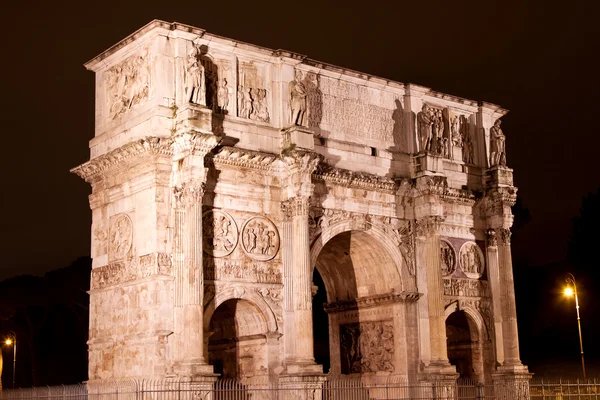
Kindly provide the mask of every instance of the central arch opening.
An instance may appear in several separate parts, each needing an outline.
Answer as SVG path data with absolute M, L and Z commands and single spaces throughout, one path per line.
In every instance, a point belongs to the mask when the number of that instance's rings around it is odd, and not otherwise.
M 369 233 L 362 231 L 346 231 L 335 236 L 325 244 L 317 256 L 313 278 L 314 288 L 316 292 L 313 298 L 313 311 L 315 360 L 333 375 L 394 373 L 396 369 L 394 338 L 393 304 L 379 302 L 378 297 L 403 291 L 397 263 L 381 243 Z M 367 308 L 378 312 L 363 312 Z
M 267 323 L 262 313 L 256 305 L 249 301 L 241 299 L 229 299 L 217 307 L 210 321 L 208 347 L 209 363 L 213 365 L 215 373 L 221 374 L 221 378 L 245 379 L 268 375 L 267 368 L 266 338 L 267 328 Z

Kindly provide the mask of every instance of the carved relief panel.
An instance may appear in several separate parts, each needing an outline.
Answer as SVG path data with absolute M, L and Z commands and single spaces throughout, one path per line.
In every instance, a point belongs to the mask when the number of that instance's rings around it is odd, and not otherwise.
M 466 241 L 461 247 L 459 254 L 461 271 L 469 278 L 477 279 L 482 276 L 484 269 L 484 257 L 482 251 L 476 243 L 471 241 Z
M 279 237 L 277 229 L 273 223 L 269 219 L 262 217 L 255 217 L 246 221 L 242 229 L 242 248 L 247 255 L 254 260 L 265 261 L 272 259 L 276 255 L 279 248 Z
M 267 73 L 267 67 L 256 63 L 252 61 L 241 61 L 240 59 L 238 66 L 237 110 L 239 117 L 262 122 L 270 122 L 270 98 L 271 94 L 267 85 L 268 80 Z
M 390 372 L 394 372 L 394 332 L 392 320 L 386 320 L 384 321 L 373 321 L 340 325 L 341 368 L 343 374 L 386 371 Z
M 137 105 L 142 104 L 148 100 L 150 85 L 150 65 L 148 53 L 148 48 L 141 52 L 128 58 L 105 72 L 104 77 L 107 103 L 106 103 L 108 119 L 113 120 L 119 116 L 124 114 Z
M 236 224 L 231 215 L 221 210 L 210 210 L 203 213 L 203 248 L 206 253 L 214 257 L 223 257 L 232 253 L 237 245 L 238 241 L 238 229 Z
M 449 276 L 453 274 L 456 268 L 456 257 L 455 252 L 451 244 L 448 241 L 442 240 L 440 241 L 441 245 L 440 251 L 441 253 L 441 260 L 442 276 L 444 277 Z
M 133 225 L 130 217 L 126 214 L 118 214 L 111 217 L 109 223 L 109 260 L 120 260 L 125 258 L 129 253 L 132 247 L 133 239 Z

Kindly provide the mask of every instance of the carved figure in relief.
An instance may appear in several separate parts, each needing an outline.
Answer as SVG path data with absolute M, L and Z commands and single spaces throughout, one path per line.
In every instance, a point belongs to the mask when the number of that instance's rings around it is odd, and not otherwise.
M 433 121 L 433 116 L 430 108 L 427 104 L 423 104 L 422 111 L 417 114 L 418 134 L 421 147 L 420 148 L 421 151 L 431 151 L 433 135 L 433 129 L 432 131 Z
M 443 240 L 441 242 L 441 260 L 442 276 L 446 276 L 450 275 L 454 272 L 455 268 L 455 254 L 453 249 L 449 243 Z
M 243 117 L 243 108 L 245 100 L 244 97 L 244 90 L 243 86 L 239 85 L 238 87 L 237 94 L 237 107 L 238 117 Z
M 439 155 L 443 155 L 443 143 L 444 123 L 442 114 L 442 110 L 436 110 L 433 116 L 433 132 L 435 136 L 435 153 Z
M 112 259 L 120 259 L 125 257 L 131 248 L 132 242 L 132 223 L 130 218 L 126 214 L 121 214 L 113 219 L 110 229 L 110 248 Z
M 255 114 L 255 118 L 263 122 L 269 122 L 269 115 L 266 103 L 266 97 L 267 93 L 266 89 L 255 89 L 256 94 L 255 95 L 255 101 L 253 104 L 253 109 Z
M 204 234 L 204 251 L 215 257 L 222 257 L 230 254 L 234 249 L 237 244 L 238 231 L 234 221 L 228 213 L 218 210 L 208 211 L 204 214 L 203 226 Z
M 225 112 L 228 108 L 229 100 L 229 90 L 227 84 L 227 79 L 223 78 L 217 92 L 218 100 L 218 102 L 221 112 Z
M 255 260 L 265 261 L 273 258 L 277 253 L 279 246 L 279 237 L 275 225 L 270 221 L 263 217 L 255 217 L 247 221 L 242 229 L 242 246 L 247 255 Z
M 302 79 L 302 75 L 301 71 L 296 71 L 294 80 L 289 83 L 290 109 L 290 121 L 291 125 L 301 126 L 305 126 L 305 122 L 304 119 L 307 107 L 306 101 L 307 97 L 307 91 Z
M 460 127 L 461 135 L 463 142 L 463 161 L 467 164 L 474 164 L 474 147 L 468 127 L 468 122 L 465 116 L 461 115 L 460 118 Z
M 191 103 L 206 106 L 206 95 L 205 74 L 204 67 L 199 59 L 199 49 L 194 45 L 190 50 L 187 56 L 186 61 L 185 90 L 187 101 Z
M 340 340 L 341 352 L 344 358 L 342 360 L 342 373 L 347 374 L 356 373 L 386 371 L 393 372 L 394 370 L 393 358 L 394 350 L 394 342 L 393 325 L 388 321 L 368 321 L 368 322 L 345 324 L 340 326 Z
M 149 90 L 149 68 L 147 60 L 147 52 L 145 51 L 142 55 L 132 57 L 107 71 L 106 76 L 107 97 L 109 102 L 109 118 L 113 119 L 129 110 L 136 104 L 140 104 L 148 98 Z
M 490 156 L 490 166 L 506 166 L 505 140 L 505 136 L 500 128 L 501 120 L 497 119 L 494 124 L 490 129 L 490 145 L 491 149 Z
M 461 261 L 461 269 L 467 276 L 475 278 L 479 277 L 483 271 L 483 261 L 478 248 L 476 244 L 472 242 L 471 243 L 467 242 L 462 246 L 460 255 Z
M 463 146 L 461 134 L 460 130 L 460 126 L 459 119 L 458 115 L 456 115 L 452 118 L 451 125 L 451 129 L 452 139 L 453 145 L 457 147 L 461 147 Z

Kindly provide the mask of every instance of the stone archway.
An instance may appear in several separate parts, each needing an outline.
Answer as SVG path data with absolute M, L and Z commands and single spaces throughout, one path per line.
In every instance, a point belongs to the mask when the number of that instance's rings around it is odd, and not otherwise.
M 213 311 L 208 328 L 208 361 L 214 368 L 215 373 L 220 374 L 222 378 L 231 378 L 248 380 L 255 378 L 268 376 L 268 322 L 259 308 L 251 301 L 233 298 L 223 302 Z
M 483 343 L 485 340 L 485 327 L 482 319 L 479 313 L 468 308 L 460 309 L 456 306 L 446 308 L 446 326 L 448 358 L 450 363 L 455 366 L 460 377 L 470 379 L 479 382 L 484 382 L 485 376 L 484 348 Z
M 401 277 L 402 261 L 400 253 L 391 253 L 379 239 L 366 230 L 344 230 L 333 235 L 322 236 L 314 243 L 312 251 L 315 283 L 321 278 L 326 295 L 320 297 L 327 300 L 325 304 L 313 304 L 313 313 L 315 317 L 323 307 L 328 315 L 326 328 L 321 324 L 315 324 L 314 331 L 315 341 L 322 337 L 322 329 L 328 329 L 330 371 L 331 375 L 359 374 L 365 376 L 404 374 L 406 369 L 406 354 L 399 354 L 398 348 L 405 351 L 406 336 L 404 326 L 405 304 L 400 299 L 403 292 L 403 281 Z M 317 359 L 323 359 L 323 354 L 314 354 Z M 323 348 L 319 343 L 315 343 L 315 349 Z

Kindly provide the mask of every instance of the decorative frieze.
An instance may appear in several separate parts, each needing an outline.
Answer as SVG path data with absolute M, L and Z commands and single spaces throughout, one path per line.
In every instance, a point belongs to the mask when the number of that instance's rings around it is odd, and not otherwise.
M 282 272 L 280 263 L 266 262 L 254 262 L 243 260 L 216 258 L 211 258 L 205 257 L 203 261 L 204 263 L 204 276 L 205 280 L 237 280 L 260 283 L 273 283 L 278 284 L 282 283 Z
M 216 167 L 227 166 L 242 168 L 253 169 L 259 171 L 269 171 L 278 172 L 278 168 L 276 166 L 276 161 L 280 159 L 275 155 L 249 150 L 240 149 L 231 147 L 224 147 L 211 159 Z
M 394 329 L 392 320 L 386 320 L 384 321 L 374 321 L 346 324 L 340 326 L 340 343 L 342 359 L 341 362 L 341 373 L 346 374 L 372 372 L 394 372 Z
M 488 297 L 488 282 L 483 280 L 466 279 L 444 278 L 443 281 L 444 295 L 446 296 L 463 297 L 461 296 L 470 297 Z
M 353 310 L 376 307 L 399 302 L 412 302 L 416 301 L 420 298 L 421 294 L 414 292 L 402 292 L 400 293 L 391 293 L 362 297 L 356 299 L 341 301 L 325 304 L 324 306 L 326 313 L 333 314 Z
M 101 289 L 115 286 L 156 275 L 171 275 L 172 269 L 172 259 L 170 254 L 166 253 L 151 253 L 126 261 L 117 261 L 101 267 L 92 269 L 91 285 L 91 289 Z
M 360 189 L 378 191 L 393 194 L 397 191 L 397 184 L 393 179 L 372 174 L 347 170 L 330 166 L 322 163 L 313 174 L 314 180 L 322 181 L 328 184 Z

